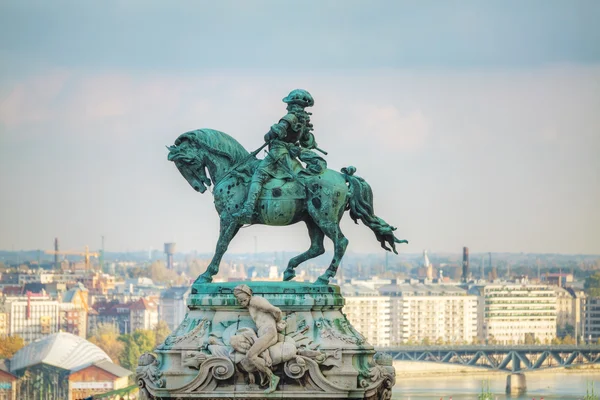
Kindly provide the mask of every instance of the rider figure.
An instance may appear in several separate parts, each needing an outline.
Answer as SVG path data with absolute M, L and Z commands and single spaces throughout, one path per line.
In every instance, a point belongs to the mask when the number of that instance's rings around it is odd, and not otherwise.
M 313 126 L 310 122 L 310 113 L 305 111 L 305 107 L 312 107 L 315 103 L 310 93 L 302 89 L 294 89 L 282 101 L 287 104 L 287 114 L 281 118 L 277 124 L 272 125 L 269 131 L 264 137 L 265 142 L 269 143 L 269 150 L 266 157 L 261 161 L 253 175 L 249 189 L 247 199 L 240 212 L 233 215 L 245 221 L 251 221 L 257 202 L 263 186 L 270 177 L 275 177 L 285 179 L 294 179 L 292 160 L 300 155 L 302 148 L 310 150 L 316 148 L 317 144 L 312 132 Z M 317 172 L 308 167 L 311 173 Z

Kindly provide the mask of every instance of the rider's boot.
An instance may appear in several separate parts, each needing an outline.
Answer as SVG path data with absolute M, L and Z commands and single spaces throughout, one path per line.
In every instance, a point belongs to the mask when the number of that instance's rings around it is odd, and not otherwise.
M 261 179 L 253 179 L 249 188 L 248 193 L 247 199 L 244 204 L 242 208 L 239 212 L 233 214 L 233 217 L 239 218 L 241 223 L 245 224 L 249 224 L 251 223 L 258 199 L 262 189 L 262 184 Z

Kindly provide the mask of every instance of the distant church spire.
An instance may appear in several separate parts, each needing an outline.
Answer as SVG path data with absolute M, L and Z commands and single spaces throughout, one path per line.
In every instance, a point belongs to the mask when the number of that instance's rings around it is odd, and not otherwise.
M 433 278 L 433 269 L 428 257 L 427 252 L 427 250 L 424 250 L 423 253 L 423 265 L 425 269 L 426 267 L 426 275 L 428 280 L 432 280 Z

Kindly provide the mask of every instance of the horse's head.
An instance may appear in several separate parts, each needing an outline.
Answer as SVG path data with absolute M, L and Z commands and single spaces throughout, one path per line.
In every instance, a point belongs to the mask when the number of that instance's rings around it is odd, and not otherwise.
M 168 160 L 173 161 L 182 175 L 195 190 L 201 193 L 205 193 L 207 186 L 211 186 L 211 181 L 206 175 L 206 155 L 202 148 L 195 139 L 195 132 L 188 132 L 178 137 L 173 146 L 167 147 L 169 151 Z

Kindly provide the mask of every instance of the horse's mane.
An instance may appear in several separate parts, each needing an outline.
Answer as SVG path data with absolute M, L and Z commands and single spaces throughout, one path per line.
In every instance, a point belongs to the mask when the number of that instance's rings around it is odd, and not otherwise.
M 226 158 L 232 163 L 236 163 L 241 161 L 248 157 L 249 153 L 237 140 L 223 132 L 210 129 L 198 129 L 200 130 L 191 131 L 181 135 L 178 141 L 183 137 L 193 140 L 196 144 L 205 148 L 210 152 L 217 154 Z M 176 145 L 179 144 L 176 140 Z

